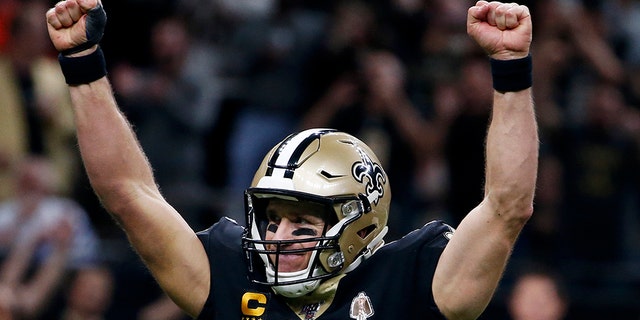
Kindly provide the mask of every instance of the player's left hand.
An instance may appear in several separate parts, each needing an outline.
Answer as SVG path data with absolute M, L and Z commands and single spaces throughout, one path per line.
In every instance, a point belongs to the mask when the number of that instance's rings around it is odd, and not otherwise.
M 506 60 L 526 57 L 529 53 L 532 36 L 532 23 L 530 13 L 528 7 L 514 3 L 503 3 L 495 1 L 490 2 L 484 1 L 478 1 L 475 6 L 469 8 L 467 19 L 467 32 L 487 53 L 490 57 L 501 60 Z

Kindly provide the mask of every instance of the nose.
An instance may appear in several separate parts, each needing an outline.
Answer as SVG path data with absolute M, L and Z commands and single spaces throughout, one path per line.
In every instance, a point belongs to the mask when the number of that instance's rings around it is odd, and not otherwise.
M 273 240 L 289 240 L 293 238 L 293 231 L 296 229 L 295 224 L 288 219 L 286 218 L 282 218 L 275 233 L 274 234 Z

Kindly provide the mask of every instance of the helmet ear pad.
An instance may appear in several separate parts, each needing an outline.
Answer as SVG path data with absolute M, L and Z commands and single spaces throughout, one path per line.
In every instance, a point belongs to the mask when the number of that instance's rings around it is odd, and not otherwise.
M 375 231 L 384 227 L 377 218 L 373 220 L 357 218 L 357 217 L 345 226 L 344 226 L 338 238 L 338 243 L 339 249 L 344 258 L 344 263 L 339 267 L 341 271 L 352 264 L 375 237 L 377 233 Z M 338 267 L 333 267 L 329 266 L 330 256 L 338 252 L 334 250 L 323 250 L 320 254 L 320 262 L 325 270 L 332 273 Z M 362 215 L 366 215 L 368 213 L 362 213 Z

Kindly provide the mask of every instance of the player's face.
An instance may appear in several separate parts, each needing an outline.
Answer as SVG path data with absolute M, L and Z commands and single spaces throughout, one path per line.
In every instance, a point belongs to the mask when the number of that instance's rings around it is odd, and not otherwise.
M 267 206 L 266 211 L 268 222 L 265 238 L 265 240 L 295 240 L 322 236 L 325 224 L 322 218 L 324 212 L 323 207 L 317 204 L 302 201 L 298 202 L 276 199 L 272 199 Z M 280 254 L 278 261 L 278 272 L 289 272 L 298 271 L 306 268 L 311 256 L 311 251 L 296 253 Z M 280 250 L 287 250 L 308 248 L 316 246 L 317 242 L 304 242 L 284 245 L 281 246 Z M 276 250 L 275 245 L 267 245 L 267 250 Z M 275 263 L 275 255 L 270 255 L 271 261 Z

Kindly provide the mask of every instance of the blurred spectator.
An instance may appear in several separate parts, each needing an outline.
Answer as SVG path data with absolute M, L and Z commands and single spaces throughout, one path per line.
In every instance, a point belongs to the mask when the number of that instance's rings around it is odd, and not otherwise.
M 49 313 L 49 303 L 59 294 L 65 276 L 74 271 L 95 264 L 98 259 L 100 240 L 96 234 L 86 212 L 72 199 L 60 196 L 55 193 L 56 178 L 52 164 L 46 157 L 27 157 L 14 168 L 15 196 L 0 203 L 0 259 L 3 263 L 2 285 L 9 289 L 10 309 L 15 319 L 39 319 L 41 314 Z
M 126 62 L 139 67 L 149 66 L 153 61 L 149 58 L 153 53 L 151 47 L 151 36 L 153 25 L 165 16 L 172 15 L 178 3 L 185 0 L 123 0 L 121 1 L 110 1 L 104 4 L 104 8 L 109 17 L 109 22 L 102 41 L 102 48 L 108 57 L 109 55 L 111 63 L 106 66 L 110 69 L 118 64 L 118 62 Z M 129 24 L 114 23 L 111 21 L 135 21 L 135 28 L 131 28 Z M 142 11 L 146 13 L 143 15 L 136 14 Z
M 325 27 L 326 31 L 311 54 L 304 75 L 308 93 L 307 100 L 312 106 L 301 109 L 312 108 L 312 112 L 304 114 L 300 126 L 304 128 L 310 128 L 314 122 L 325 122 L 317 119 L 330 116 L 332 112 L 323 113 L 323 107 L 335 108 L 354 103 L 360 93 L 359 82 L 360 57 L 375 46 L 375 14 L 370 6 L 364 1 L 341 1 L 334 9 Z
M 163 296 L 150 304 L 146 306 L 140 311 L 138 315 L 137 320 L 185 320 L 190 319 L 168 296 L 164 295 Z
M 420 109 L 416 107 L 407 95 L 405 67 L 395 54 L 384 50 L 370 50 L 359 55 L 359 73 L 357 93 L 336 94 L 335 87 L 330 88 L 326 97 L 321 97 L 307 112 L 301 120 L 300 126 L 304 128 L 319 127 L 330 127 L 353 134 L 359 137 L 372 148 L 386 168 L 392 184 L 401 185 L 414 185 L 418 163 L 423 161 L 427 151 L 433 143 L 429 138 L 428 125 Z M 392 202 L 396 214 L 390 216 L 390 239 L 398 235 L 410 231 L 420 224 L 416 212 L 416 194 L 409 189 L 402 193 L 394 195 Z M 336 85 L 350 85 L 343 79 L 338 79 Z M 347 87 L 343 89 L 353 90 Z
M 0 254 L 6 256 L 12 247 L 21 243 L 29 243 L 54 229 L 61 224 L 70 224 L 71 240 L 69 258 L 67 262 L 67 268 L 77 268 L 96 263 L 98 256 L 99 240 L 84 209 L 71 199 L 59 196 L 54 192 L 55 180 L 54 167 L 48 159 L 40 157 L 27 157 L 15 167 L 15 183 L 16 196 L 0 203 Z M 35 256 L 37 262 L 45 260 L 55 246 L 53 242 L 44 241 L 37 246 Z
M 521 273 L 517 276 L 507 299 L 507 310 L 511 320 L 562 320 L 566 318 L 569 308 L 569 299 L 563 283 L 557 275 L 544 271 L 529 271 Z
M 141 144 L 145 149 L 163 193 L 185 218 L 194 229 L 201 229 L 215 218 L 206 215 L 211 215 L 211 191 L 205 180 L 206 167 L 205 158 L 205 138 L 216 122 L 222 91 L 221 83 L 216 77 L 216 72 L 219 62 L 213 50 L 192 39 L 186 24 L 180 17 L 172 16 L 160 20 L 153 26 L 151 38 L 153 62 L 148 69 L 139 69 L 132 65 L 122 64 L 114 68 L 113 75 L 114 88 L 121 101 L 122 108 L 133 122 Z
M 630 197 L 637 196 L 640 178 L 637 164 L 640 160 L 635 138 L 626 128 L 624 123 L 630 120 L 626 111 L 629 107 L 625 102 L 619 88 L 608 83 L 597 83 L 590 89 L 584 123 L 574 128 L 569 128 L 554 140 L 557 144 L 554 152 L 560 156 L 563 164 L 565 205 L 563 211 L 562 229 L 566 232 L 564 242 L 567 247 L 563 254 L 566 259 L 575 259 L 582 261 L 608 263 L 618 261 L 623 257 L 623 242 L 621 230 L 624 226 L 622 218 Z M 607 213 L 606 218 L 602 216 Z
M 278 0 L 265 0 L 261 1 L 243 0 L 182 0 L 178 5 L 177 10 L 189 18 L 189 23 L 197 33 L 198 37 L 202 40 L 217 42 L 226 42 L 238 27 L 247 22 L 253 20 L 267 19 L 277 8 Z
M 11 23 L 11 34 L 6 52 L 0 53 L 0 112 L 0 189 L 0 200 L 6 199 L 12 194 L 11 168 L 23 157 L 29 154 L 46 156 L 52 159 L 55 168 L 54 173 L 59 176 L 57 180 L 56 192 L 69 195 L 79 169 L 75 147 L 74 129 L 69 94 L 65 84 L 55 55 L 51 54 L 51 44 L 47 37 L 46 25 L 43 17 L 49 5 L 48 1 L 40 0 L 28 0 L 17 3 L 20 8 Z
M 230 63 L 233 67 L 232 76 L 239 81 L 227 98 L 237 100 L 239 105 L 229 137 L 228 162 L 228 193 L 233 200 L 227 210 L 226 215 L 243 224 L 244 220 L 242 194 L 253 178 L 253 172 L 262 160 L 261 154 L 266 154 L 270 145 L 274 144 L 282 137 L 295 131 L 297 119 L 301 112 L 300 108 L 308 94 L 303 75 L 304 68 L 311 52 L 317 46 L 325 22 L 325 16 L 319 11 L 306 9 L 301 1 L 278 1 L 277 10 L 264 19 L 251 20 L 239 27 L 233 35 L 230 44 Z
M 305 108 L 303 116 L 300 121 L 299 126 L 304 129 L 326 124 L 341 108 L 346 108 L 355 103 L 361 98 L 361 58 L 374 47 L 375 39 L 375 14 L 367 3 L 360 1 L 346 1 L 339 4 L 335 9 L 326 27 L 327 31 L 310 57 L 305 73 L 306 82 L 309 86 L 309 106 Z
M 415 189 L 422 207 L 422 221 L 429 221 L 435 219 L 453 220 L 448 204 L 451 182 L 451 176 L 449 164 L 446 158 L 445 148 L 446 144 L 446 137 L 453 122 L 460 114 L 462 107 L 462 101 L 459 86 L 450 79 L 434 85 L 431 104 L 432 113 L 427 120 L 427 132 L 428 140 L 425 151 L 422 155 L 416 174 Z
M 491 82 L 484 80 L 490 77 L 490 69 L 484 56 L 474 56 L 470 54 L 459 69 L 459 79 L 456 84 L 461 101 L 459 111 L 451 122 L 445 137 L 444 154 L 449 171 L 450 185 L 447 201 L 447 209 L 453 220 L 454 225 L 460 222 L 463 217 L 473 208 L 475 203 L 479 203 L 483 198 L 484 175 L 484 137 L 489 123 L 492 98 Z
M 459 69 L 461 64 L 472 51 L 478 49 L 468 36 L 464 27 L 466 23 L 466 10 L 460 11 L 461 7 L 467 5 L 459 1 L 439 1 L 428 1 L 425 9 L 426 23 L 417 47 L 418 53 L 417 60 L 410 63 L 408 67 L 409 85 L 413 99 L 418 103 L 429 105 L 434 103 L 436 87 L 442 84 L 456 84 L 460 77 Z M 393 2 L 416 2 L 410 1 L 398 0 Z
M 604 80 L 620 84 L 624 78 L 624 70 L 621 61 L 608 41 L 607 26 L 608 24 L 599 13 L 597 5 L 595 9 L 584 5 L 584 1 L 574 0 L 544 0 L 535 2 L 535 10 L 538 15 L 536 31 L 539 37 L 558 37 L 567 41 L 572 47 L 575 57 L 581 60 L 580 62 L 585 63 Z
M 71 248 L 72 232 L 72 221 L 63 218 L 56 224 L 51 224 L 32 237 L 13 243 L 0 268 L 0 309 L 4 319 L 41 319 L 61 286 L 67 270 L 67 265 Z M 43 243 L 51 246 L 51 253 L 31 268 L 32 260 L 36 258 L 37 250 Z
M 436 64 L 430 54 L 439 52 L 449 54 L 449 59 L 459 56 L 460 50 L 464 50 L 467 43 L 473 45 L 466 34 L 465 26 L 468 2 L 463 0 L 385 0 L 381 1 L 373 1 L 379 22 L 376 27 L 376 33 L 383 43 L 395 53 L 409 67 L 407 71 L 412 72 L 420 71 L 415 66 L 425 62 L 425 68 L 439 68 L 443 67 Z M 415 80 L 414 75 L 410 75 L 410 79 Z M 448 58 L 443 56 L 439 58 Z
M 55 179 L 54 168 L 48 159 L 40 157 L 27 157 L 15 167 L 15 196 L 0 203 L 0 259 L 4 264 L 2 284 L 10 289 L 12 300 L 10 310 L 17 319 L 30 319 L 48 311 L 48 304 L 58 293 L 64 277 L 73 270 L 94 264 L 98 258 L 99 239 L 96 235 L 85 211 L 72 199 L 57 196 L 54 191 Z
M 636 66 L 640 65 L 640 3 L 632 0 L 615 0 L 611 1 L 602 1 L 601 14 L 603 21 L 614 21 L 617 23 L 607 24 L 608 34 L 610 35 L 609 40 L 613 45 L 613 48 L 627 65 Z
M 5 0 L 0 3 L 0 52 L 4 52 L 11 36 L 10 34 L 11 24 L 15 15 L 16 11 L 18 7 L 18 0 Z
M 608 23 L 598 11 L 584 5 L 582 0 L 544 0 L 532 2 L 532 9 L 536 11 L 534 24 L 536 39 L 533 50 L 535 54 L 534 73 L 536 88 L 534 95 L 541 120 L 540 126 L 545 130 L 554 130 L 563 125 L 571 125 L 582 120 L 584 100 L 584 83 L 594 78 L 620 85 L 625 79 L 624 65 L 609 41 Z
M 559 261 L 575 295 L 575 304 L 588 309 L 592 305 L 589 301 L 598 296 L 599 305 L 612 307 L 634 299 L 627 290 L 634 290 L 634 284 L 628 280 L 631 275 L 624 266 L 629 256 L 624 236 L 638 230 L 626 222 L 627 210 L 631 209 L 629 204 L 638 199 L 640 177 L 638 167 L 640 160 L 636 139 L 625 124 L 632 119 L 619 87 L 608 83 L 599 82 L 589 89 L 584 122 L 577 126 L 568 128 L 553 139 L 554 151 L 562 164 L 563 197 L 559 239 Z
M 77 270 L 71 276 L 64 295 L 64 305 L 59 313 L 55 318 L 59 320 L 99 320 L 108 319 L 108 312 L 111 302 L 115 284 L 113 275 L 108 267 L 100 266 L 85 268 Z

